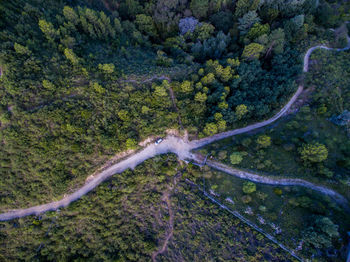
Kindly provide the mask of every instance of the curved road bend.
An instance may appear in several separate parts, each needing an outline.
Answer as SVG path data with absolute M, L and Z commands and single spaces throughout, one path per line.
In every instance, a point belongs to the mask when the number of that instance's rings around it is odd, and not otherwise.
M 0 221 L 4 221 L 31 215 L 36 215 L 44 212 L 57 210 L 58 209 L 67 206 L 89 192 L 108 178 L 117 173 L 120 173 L 129 168 L 134 168 L 139 164 L 150 158 L 160 154 L 173 153 L 177 154 L 180 159 L 189 159 L 196 160 L 196 157 L 189 152 L 192 150 L 221 139 L 231 136 L 251 131 L 258 128 L 265 126 L 279 119 L 290 107 L 295 101 L 303 90 L 303 86 L 299 86 L 296 92 L 287 104 L 273 117 L 265 121 L 247 126 L 247 127 L 234 130 L 214 135 L 215 136 L 189 142 L 177 137 L 171 136 L 166 137 L 162 143 L 158 145 L 151 144 L 136 154 L 108 168 L 100 173 L 75 192 L 57 201 L 24 209 L 16 209 L 0 214 Z M 309 58 L 311 54 L 315 49 L 320 48 L 337 51 L 342 51 L 350 49 L 350 39 L 348 36 L 348 47 L 341 49 L 333 49 L 323 46 L 318 46 L 310 48 L 306 53 L 304 57 L 304 72 L 308 71 Z M 314 185 L 309 182 L 303 180 L 299 180 L 298 185 L 317 190 L 317 188 L 323 190 L 319 191 L 331 195 L 336 195 L 339 194 L 330 189 L 323 187 Z M 256 182 L 263 181 L 256 178 L 242 174 L 237 170 L 232 173 L 241 174 L 241 178 L 250 179 Z M 286 182 L 282 179 L 280 180 L 274 180 L 274 185 L 282 185 Z

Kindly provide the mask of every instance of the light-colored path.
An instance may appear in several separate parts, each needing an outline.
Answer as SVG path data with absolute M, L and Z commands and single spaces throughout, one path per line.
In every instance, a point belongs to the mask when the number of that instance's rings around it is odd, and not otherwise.
M 202 147 L 206 145 L 225 138 L 240 134 L 249 132 L 256 129 L 266 126 L 274 122 L 280 118 L 288 111 L 291 106 L 296 100 L 303 90 L 303 86 L 299 86 L 296 92 L 285 106 L 275 115 L 271 118 L 264 121 L 253 124 L 245 127 L 217 134 L 214 135 L 209 137 L 198 140 L 191 141 L 191 148 L 194 149 Z
M 213 168 L 231 175 L 258 183 L 271 185 L 284 186 L 297 186 L 306 187 L 319 192 L 323 194 L 327 195 L 333 199 L 345 208 L 348 209 L 348 203 L 347 199 L 340 194 L 326 187 L 317 185 L 307 181 L 301 179 L 285 178 L 276 178 L 267 176 L 263 176 L 247 171 L 236 169 L 215 161 L 207 160 L 206 165 Z
M 129 168 L 134 168 L 141 163 L 148 159 L 160 154 L 173 153 L 177 154 L 180 159 L 196 160 L 196 158 L 190 151 L 216 141 L 227 137 L 252 131 L 253 130 L 265 126 L 274 122 L 284 115 L 295 101 L 303 90 L 303 86 L 299 86 L 296 92 L 289 101 L 276 115 L 269 119 L 246 127 L 222 133 L 206 138 L 189 142 L 185 139 L 172 136 L 166 137 L 162 143 L 158 145 L 151 144 L 139 152 L 120 162 L 108 168 L 95 176 L 83 186 L 75 192 L 65 197 L 61 200 L 42 205 L 35 206 L 30 208 L 13 210 L 0 214 L 0 221 L 4 221 L 26 216 L 31 215 L 38 214 L 49 211 L 53 211 L 66 206 L 75 201 L 92 190 L 108 178 L 115 174 L 120 173 Z M 333 49 L 323 46 L 316 46 L 309 49 L 304 56 L 304 72 L 308 72 L 309 59 L 312 52 L 316 49 L 320 48 L 337 51 L 342 51 L 350 49 L 350 39 L 348 36 L 348 46 L 343 49 Z M 299 180 L 299 185 L 313 189 L 315 185 L 303 180 Z M 323 194 L 327 189 L 328 195 L 336 195 L 337 193 L 328 188 L 317 186 L 322 189 Z M 284 181 L 282 180 L 275 180 L 275 185 L 283 185 Z M 242 176 L 242 178 L 248 179 L 253 177 Z

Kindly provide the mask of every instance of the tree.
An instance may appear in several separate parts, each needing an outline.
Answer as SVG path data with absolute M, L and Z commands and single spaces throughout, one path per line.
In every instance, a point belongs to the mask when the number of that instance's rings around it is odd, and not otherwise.
M 207 123 L 204 129 L 203 128 L 203 133 L 208 136 L 210 136 L 216 134 L 218 131 L 217 125 L 214 123 Z
M 122 33 L 123 30 L 119 19 L 117 18 L 115 18 L 114 21 L 114 30 L 117 31 L 115 32 L 119 34 Z
M 64 54 L 69 61 L 74 65 L 77 65 L 79 63 L 79 59 L 78 58 L 75 54 L 72 49 L 66 48 L 64 50 Z
M 142 10 L 142 7 L 137 0 L 125 0 L 120 6 L 120 14 L 121 14 L 123 19 L 134 18 L 136 17 L 134 16 Z
M 191 93 L 193 91 L 193 87 L 192 82 L 185 80 L 186 81 L 182 82 L 180 88 L 181 88 L 181 92 L 186 93 Z
M 240 62 L 238 58 L 234 59 L 235 58 L 229 58 L 228 57 L 227 62 L 231 67 L 238 67 L 240 64 Z
M 201 79 L 201 81 L 203 85 L 207 85 L 212 84 L 215 80 L 215 75 L 213 73 L 209 73 Z
M 79 18 L 77 14 L 74 10 L 74 9 L 69 6 L 64 6 L 63 10 L 63 14 L 66 19 L 70 22 L 75 25 L 79 22 Z
M 313 163 L 322 162 L 327 159 L 328 155 L 328 151 L 325 145 L 319 143 L 315 143 L 313 144 L 306 144 L 300 149 L 299 150 L 301 157 L 301 159 L 305 161 L 309 161 Z
M 233 76 L 233 71 L 230 66 L 227 66 L 225 69 L 222 65 L 218 64 L 216 64 L 214 70 L 215 68 L 215 73 L 218 78 L 223 82 L 228 82 Z
M 217 123 L 218 131 L 222 132 L 226 130 L 226 121 L 224 120 L 219 120 Z
M 159 86 L 158 84 L 155 88 L 154 93 L 155 96 L 160 97 L 165 97 L 169 94 L 167 94 L 167 90 L 161 85 Z
M 237 18 L 241 17 L 249 11 L 256 11 L 262 1 L 258 0 L 238 0 L 236 4 L 235 11 L 235 15 Z
M 194 31 L 195 38 L 201 41 L 203 41 L 211 37 L 215 30 L 215 27 L 209 23 L 201 23 L 201 25 L 196 27 Z
M 242 119 L 243 116 L 248 113 L 248 109 L 246 105 L 242 104 L 240 105 L 238 105 L 235 110 L 235 113 L 238 119 L 238 120 Z
M 192 0 L 190 4 L 190 7 L 194 16 L 197 18 L 203 18 L 207 16 L 207 14 L 209 7 L 209 1 L 207 0 Z
M 21 55 L 29 55 L 27 56 L 31 55 L 31 52 L 28 47 L 22 45 L 17 43 L 14 43 L 14 46 L 15 52 Z
M 241 34 L 243 35 L 247 34 L 251 27 L 253 27 L 254 24 L 259 23 L 260 23 L 261 19 L 259 18 L 257 13 L 254 11 L 250 11 L 237 21 L 239 21 L 238 29 L 239 29 Z
M 134 139 L 128 138 L 126 141 L 126 148 L 129 149 L 135 149 L 137 145 L 137 143 Z
M 265 148 L 269 147 L 271 144 L 271 138 L 269 136 L 265 135 L 261 135 L 257 138 L 257 142 L 260 147 Z
M 304 19 L 304 15 L 297 15 L 285 23 L 284 29 L 286 34 L 287 38 L 291 40 L 292 39 L 295 37 L 298 38 L 300 38 L 299 34 L 303 35 L 302 28 L 303 30 Z
M 268 38 L 267 51 L 267 55 L 272 51 L 277 54 L 279 54 L 283 53 L 285 40 L 285 34 L 283 29 L 282 28 L 278 28 L 278 29 L 272 31 Z
M 48 90 L 54 91 L 56 87 L 55 86 L 55 85 L 51 83 L 51 82 L 47 80 L 43 80 L 42 83 L 43 87 Z
M 38 23 L 41 31 L 43 32 L 46 38 L 50 41 L 54 41 L 56 37 L 57 37 L 59 33 L 58 30 L 56 30 L 52 24 L 52 23 L 45 21 L 47 20 L 40 19 Z
M 234 21 L 232 13 L 228 11 L 221 11 L 211 16 L 210 19 L 211 22 L 215 27 L 218 31 L 222 31 L 226 34 L 227 34 L 234 24 Z
M 185 7 L 185 3 L 188 1 L 172 0 L 158 0 L 155 8 L 153 18 L 157 27 L 158 31 L 164 39 L 170 36 L 175 34 L 178 29 L 179 20 L 182 14 L 180 14 Z
M 256 184 L 252 182 L 248 181 L 246 182 L 244 182 L 243 185 L 242 189 L 245 194 L 250 194 L 256 191 Z
M 105 88 L 104 88 L 99 84 L 96 82 L 92 83 L 90 83 L 90 85 L 96 93 L 100 94 L 104 94 L 106 92 Z
M 197 93 L 196 93 L 195 97 L 195 101 L 202 103 L 204 103 L 207 99 L 207 95 L 204 93 L 199 92 Z
M 154 21 L 153 21 L 152 17 L 142 14 L 138 14 L 140 15 L 136 15 L 136 19 L 135 22 L 138 28 L 141 32 L 146 34 L 152 37 L 156 37 L 157 36 L 157 32 Z
M 141 110 L 142 114 L 148 114 L 150 112 L 150 108 L 146 106 L 142 106 Z
M 270 28 L 269 24 L 266 24 L 262 25 L 259 23 L 255 23 L 251 28 L 247 34 L 246 37 L 247 37 L 251 40 L 253 40 L 263 35 L 267 35 L 269 33 L 270 29 Z
M 332 247 L 332 242 L 335 238 L 339 237 L 338 226 L 333 223 L 328 217 L 321 216 L 317 216 L 312 219 L 309 227 L 304 231 L 303 235 L 303 239 L 306 245 L 317 249 L 322 248 L 328 248 Z
M 235 152 L 230 155 L 230 160 L 231 164 L 235 165 L 240 163 L 243 159 L 243 157 L 241 153 L 239 152 Z
M 242 54 L 242 58 L 250 60 L 257 59 L 259 59 L 260 55 L 264 49 L 264 46 L 257 43 L 252 43 L 246 46 L 245 47 Z
M 114 72 L 115 68 L 114 64 L 99 64 L 98 67 L 100 70 L 106 74 L 112 74 Z
M 231 38 L 229 34 L 226 35 L 221 31 L 217 33 L 216 37 L 211 37 L 203 42 L 203 45 L 201 42 L 197 42 L 196 44 L 192 46 L 191 50 L 193 54 L 198 60 L 203 61 L 208 57 L 211 58 L 220 58 L 223 54 L 227 52 L 227 47 L 229 44 L 231 40 Z

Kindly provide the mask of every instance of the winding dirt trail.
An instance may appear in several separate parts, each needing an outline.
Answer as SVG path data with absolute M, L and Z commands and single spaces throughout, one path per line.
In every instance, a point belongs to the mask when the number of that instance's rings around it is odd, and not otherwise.
M 160 249 L 153 253 L 151 257 L 153 262 L 156 262 L 156 257 L 161 254 L 164 253 L 168 245 L 169 241 L 173 235 L 174 217 L 174 215 L 171 207 L 171 203 L 169 197 L 169 193 L 166 193 L 163 197 L 162 199 L 167 205 L 169 213 L 169 223 L 170 231 L 167 235 Z
M 156 257 L 161 254 L 163 254 L 166 250 L 169 242 L 173 235 L 174 231 L 174 220 L 175 220 L 174 216 L 174 212 L 172 207 L 170 198 L 177 185 L 177 179 L 178 179 L 182 176 L 181 172 L 174 177 L 173 184 L 172 186 L 168 188 L 168 190 L 164 192 L 162 199 L 163 202 L 166 203 L 169 215 L 169 223 L 168 221 L 169 228 L 168 232 L 163 243 L 159 249 L 154 252 L 153 252 L 151 257 L 153 262 L 156 262 Z
M 243 179 L 249 180 L 253 182 L 264 184 L 272 185 L 285 186 L 299 186 L 308 188 L 321 193 L 330 197 L 345 208 L 346 210 L 350 210 L 348 200 L 340 194 L 333 190 L 323 186 L 317 185 L 307 181 L 301 179 L 287 178 L 277 178 L 266 176 L 262 176 L 255 173 L 234 168 L 231 167 L 216 161 L 207 160 L 206 163 L 208 166 L 223 172 Z
M 173 136 L 167 136 L 162 143 L 158 145 L 152 144 L 146 147 L 141 151 L 110 167 L 96 175 L 83 186 L 75 192 L 65 197 L 60 200 L 49 203 L 28 208 L 11 210 L 7 212 L 0 214 L 0 221 L 4 221 L 31 215 L 35 215 L 49 211 L 53 211 L 66 206 L 75 201 L 92 190 L 104 181 L 115 174 L 120 173 L 129 168 L 133 169 L 146 160 L 158 155 L 169 153 L 175 153 L 179 158 L 183 160 L 187 159 L 197 161 L 196 156 L 189 151 L 228 137 L 252 131 L 253 130 L 268 125 L 282 117 L 296 100 L 303 90 L 303 86 L 299 86 L 296 92 L 285 106 L 274 116 L 270 119 L 241 128 L 219 134 L 206 138 L 189 142 L 185 139 Z M 342 49 L 334 49 L 323 46 L 316 46 L 309 49 L 304 56 L 304 72 L 308 71 L 310 55 L 316 49 L 323 49 L 337 51 L 344 51 L 350 49 L 350 39 L 348 36 L 348 46 Z M 320 191 L 331 196 L 335 196 L 339 193 L 325 187 L 313 185 L 309 182 L 302 180 L 298 180 L 298 185 Z M 276 185 L 285 185 L 286 181 L 282 179 L 274 179 L 269 181 Z M 266 183 L 266 178 L 260 176 L 254 178 L 257 183 Z M 242 173 L 240 178 L 249 179 L 254 179 L 250 175 Z M 240 171 L 236 170 L 234 171 L 223 168 L 224 172 L 231 172 L 237 175 Z M 152 81 L 150 78 L 145 81 Z M 218 168 L 217 163 L 214 167 Z

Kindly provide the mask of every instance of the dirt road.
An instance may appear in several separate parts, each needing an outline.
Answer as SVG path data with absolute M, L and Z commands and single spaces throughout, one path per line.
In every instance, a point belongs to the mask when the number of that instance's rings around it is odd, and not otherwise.
M 146 147 L 141 151 L 110 167 L 95 176 L 83 186 L 75 192 L 58 201 L 23 209 L 10 210 L 7 212 L 0 214 L 0 221 L 4 221 L 26 216 L 31 215 L 35 215 L 49 211 L 53 211 L 66 206 L 75 201 L 92 190 L 108 178 L 115 174 L 120 173 L 129 168 L 132 169 L 146 160 L 155 156 L 168 153 L 175 153 L 180 159 L 195 160 L 197 159 L 190 151 L 216 141 L 227 137 L 252 131 L 253 130 L 265 126 L 274 122 L 284 115 L 295 101 L 303 90 L 303 86 L 299 86 L 296 92 L 289 101 L 276 115 L 269 119 L 246 127 L 217 134 L 213 136 L 202 139 L 189 142 L 185 139 L 173 136 L 166 137 L 162 143 L 158 145 L 152 144 Z M 301 186 L 317 190 L 328 195 L 332 195 L 339 198 L 339 194 L 332 190 L 325 187 L 314 185 L 307 181 L 302 180 L 298 180 L 298 186 Z M 336 51 L 342 51 L 350 49 L 350 39 L 348 36 L 348 47 L 341 49 L 334 49 L 323 46 L 316 46 L 309 49 L 304 56 L 304 72 L 308 71 L 310 55 L 314 50 L 319 48 Z M 262 180 L 257 179 L 246 173 L 241 173 L 237 170 L 233 171 L 222 167 L 222 171 L 229 172 L 242 178 L 251 180 L 262 184 Z M 276 185 L 285 185 L 285 179 L 277 179 L 272 182 Z M 213 167 L 218 168 L 218 165 L 212 165 Z

